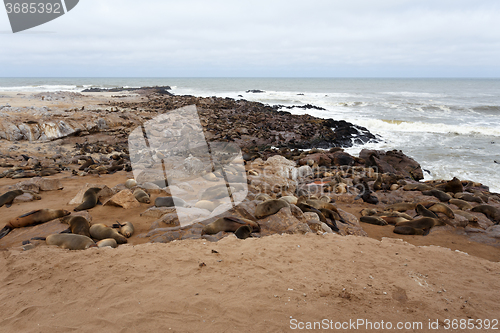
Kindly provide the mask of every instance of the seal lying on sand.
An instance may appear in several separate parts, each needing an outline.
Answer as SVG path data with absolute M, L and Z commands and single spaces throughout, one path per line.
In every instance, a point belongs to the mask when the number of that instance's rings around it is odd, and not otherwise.
M 61 219 L 61 222 L 69 224 L 69 230 L 74 234 L 78 234 L 90 237 L 90 231 L 89 233 L 90 225 L 90 224 L 88 220 L 82 216 L 68 216 Z
M 38 225 L 52 220 L 58 218 L 65 216 L 70 215 L 70 212 L 65 210 L 42 209 L 33 211 L 10 220 L 0 232 L 0 239 L 9 233 L 12 229 Z
M 74 250 L 82 250 L 86 249 L 90 247 L 95 247 L 96 245 L 93 240 L 86 236 L 74 234 L 53 234 L 46 237 L 46 241 L 47 245 L 56 245 L 65 249 Z
M 228 232 L 234 232 L 235 234 L 246 235 L 248 232 L 248 228 L 243 229 L 237 233 L 240 228 L 244 226 L 249 226 L 253 230 L 249 232 L 256 232 L 260 231 L 260 227 L 258 223 L 247 219 L 234 217 L 222 217 L 211 223 L 205 226 L 202 231 L 202 235 L 208 234 L 209 235 L 216 234 L 221 231 Z
M 12 204 L 13 200 L 18 196 L 22 195 L 24 192 L 21 190 L 15 190 L 7 192 L 1 196 L 0 197 L 0 206 L 1 208 L 4 204 L 8 209 Z
M 99 188 L 89 188 L 85 193 L 83 198 L 83 202 L 73 210 L 76 211 L 87 210 L 93 208 L 97 205 L 98 200 L 98 196 L 97 194 L 102 190 Z
M 406 222 L 397 223 L 395 228 L 394 228 L 393 232 L 399 234 L 407 234 L 426 235 L 429 233 L 431 228 L 438 225 L 443 225 L 443 223 L 438 219 L 427 217 L 416 219 Z M 410 231 L 412 233 L 406 233 Z
M 112 238 L 116 240 L 118 244 L 122 244 L 127 243 L 127 239 L 122 235 L 119 233 L 114 229 L 103 224 L 95 224 L 90 227 L 90 234 L 92 238 L 99 240 L 107 239 L 108 238 Z
M 130 222 L 125 222 L 122 224 L 118 222 L 115 224 L 113 224 L 113 228 L 118 228 L 120 233 L 121 234 L 127 238 L 129 238 L 133 235 L 135 230 L 133 224 Z

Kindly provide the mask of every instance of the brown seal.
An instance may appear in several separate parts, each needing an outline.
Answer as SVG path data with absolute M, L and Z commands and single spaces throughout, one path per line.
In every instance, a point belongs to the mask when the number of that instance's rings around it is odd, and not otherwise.
M 106 247 L 108 246 L 112 248 L 116 248 L 118 245 L 116 240 L 112 238 L 109 238 L 101 240 L 96 243 L 97 247 L 101 248 Z
M 427 235 L 430 231 L 431 228 L 438 225 L 443 225 L 443 223 L 438 219 L 427 217 L 422 217 L 424 218 L 415 219 L 410 221 L 397 223 L 396 226 L 395 231 L 397 227 L 408 227 L 416 229 L 420 229 L 423 230 L 422 235 Z
M 410 220 L 403 217 L 397 216 L 380 216 L 380 218 L 382 218 L 384 220 L 389 224 L 395 225 L 395 224 L 403 222 L 410 221 Z
M 463 192 L 463 185 L 461 181 L 455 177 L 451 180 L 444 184 L 436 186 L 436 188 L 441 189 L 441 186 L 444 192 L 449 192 L 456 193 Z
M 464 193 L 456 193 L 454 196 L 455 198 L 470 202 L 475 202 L 480 204 L 483 203 L 482 199 L 472 194 L 463 192 Z
M 129 238 L 133 235 L 135 230 L 133 224 L 130 222 L 125 222 L 122 224 L 118 222 L 112 226 L 115 228 L 116 227 L 120 229 L 119 231 L 120 233 L 121 234 L 127 238 Z
M 432 211 L 431 211 L 423 206 L 422 204 L 417 204 L 416 208 L 415 209 L 416 213 L 421 216 L 426 217 L 434 218 L 438 218 L 438 216 Z
M 443 214 L 450 218 L 450 219 L 454 219 L 456 217 L 455 216 L 452 209 L 448 206 L 442 203 L 436 203 L 431 206 L 428 209 L 433 212 L 438 213 L 438 212 Z
M 270 215 L 276 214 L 280 209 L 285 207 L 289 207 L 289 203 L 287 201 L 279 199 L 273 199 L 261 203 L 256 206 L 254 215 L 259 219 L 263 218 Z
M 433 187 L 427 184 L 417 183 L 418 184 L 410 183 L 412 184 L 407 184 L 403 186 L 403 190 L 408 191 L 425 191 L 433 189 L 431 188 Z
M 496 223 L 494 224 L 499 224 L 500 222 L 500 209 L 497 208 L 493 206 L 485 204 L 483 204 L 475 207 L 470 210 L 473 212 L 478 212 L 482 213 L 492 221 Z
M 137 201 L 141 202 L 139 203 L 144 203 L 149 204 L 150 202 L 150 198 L 148 194 L 144 191 L 141 189 L 136 189 L 133 193 L 133 194 Z
M 202 235 L 208 234 L 209 235 L 216 234 L 221 231 L 228 232 L 236 232 L 241 226 L 247 225 L 252 228 L 252 232 L 255 231 L 257 232 L 260 231 L 260 227 L 258 223 L 247 219 L 234 217 L 222 217 L 211 223 L 205 226 L 202 231 Z
M 0 206 L 1 208 L 4 204 L 8 209 L 12 204 L 12 203 L 16 197 L 22 195 L 24 192 L 21 190 L 15 190 L 7 192 L 1 196 L 0 197 Z
M 58 218 L 69 215 L 71 212 L 64 210 L 43 209 L 39 210 L 36 210 L 20 216 L 10 220 L 0 232 L 0 239 L 9 233 L 12 229 L 38 225 L 52 220 Z
M 89 222 L 85 217 L 81 216 L 68 216 L 61 219 L 62 222 L 65 223 L 69 224 L 69 228 L 71 232 L 71 233 L 76 234 L 84 235 L 85 236 L 90 237 L 90 233 L 89 231 L 90 227 L 90 223 Z
M 157 197 L 155 201 L 155 206 L 158 207 L 184 207 L 188 204 L 182 199 L 177 197 L 169 196 L 167 197 Z
M 404 226 L 398 226 L 394 228 L 393 232 L 397 234 L 410 235 L 424 235 L 424 230 L 422 229 L 417 229 L 412 227 Z
M 383 226 L 388 224 L 389 223 L 380 217 L 376 216 L 362 216 L 360 219 L 361 222 L 377 225 L 379 225 Z
M 240 227 L 233 233 L 240 239 L 245 239 L 249 237 L 253 231 L 253 228 L 249 225 L 245 225 Z
M 274 199 L 272 197 L 265 193 L 260 193 L 254 198 L 254 200 L 265 201 Z
M 386 210 L 393 211 L 404 212 L 408 210 L 413 210 L 415 209 L 417 205 L 416 203 L 403 202 L 401 203 L 397 203 L 386 207 Z
M 427 191 L 422 191 L 422 194 L 425 195 L 429 196 L 433 196 L 440 200 L 442 202 L 448 202 L 452 197 L 448 194 L 440 190 L 434 189 Z
M 95 224 L 90 227 L 90 233 L 91 237 L 98 240 L 102 240 L 108 238 L 112 238 L 116 240 L 118 244 L 122 244 L 127 243 L 127 239 L 117 231 L 114 229 L 103 224 Z
M 93 208 L 97 205 L 98 199 L 98 194 L 101 190 L 102 189 L 95 187 L 97 188 L 90 188 L 85 192 L 82 203 L 73 210 L 76 211 L 87 210 Z
M 56 245 L 65 249 L 74 250 L 82 250 L 86 249 L 90 247 L 95 247 L 96 245 L 93 240 L 86 236 L 74 234 L 53 234 L 46 237 L 46 241 L 47 245 Z
M 461 210 L 468 210 L 472 209 L 473 206 L 466 201 L 461 199 L 451 198 L 453 199 L 450 199 L 449 203 L 454 205 L 458 207 Z

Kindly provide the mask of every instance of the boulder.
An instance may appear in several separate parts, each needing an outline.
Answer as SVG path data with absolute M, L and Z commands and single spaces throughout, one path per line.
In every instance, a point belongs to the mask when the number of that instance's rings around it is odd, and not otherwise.
M 379 150 L 371 150 L 363 149 L 358 156 L 365 161 L 367 166 L 377 168 L 379 173 L 393 173 L 400 176 L 413 179 L 417 181 L 424 178 L 421 167 L 418 162 L 407 156 L 401 151 L 394 150 L 386 152 Z
M 104 201 L 103 205 L 105 206 L 109 205 L 121 207 L 125 209 L 135 208 L 140 206 L 140 204 L 134 196 L 131 190 L 126 189 L 121 191 L 113 196 L 107 200 Z

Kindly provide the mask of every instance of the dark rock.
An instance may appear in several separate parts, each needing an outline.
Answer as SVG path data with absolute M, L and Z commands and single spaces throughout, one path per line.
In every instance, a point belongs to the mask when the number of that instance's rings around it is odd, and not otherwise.
M 363 149 L 360 153 L 359 157 L 365 161 L 367 166 L 377 168 L 379 173 L 392 173 L 407 178 L 411 178 L 417 181 L 423 179 L 423 173 L 421 167 L 418 162 L 417 162 L 400 151 L 395 150 L 386 152 L 377 150 L 369 150 Z

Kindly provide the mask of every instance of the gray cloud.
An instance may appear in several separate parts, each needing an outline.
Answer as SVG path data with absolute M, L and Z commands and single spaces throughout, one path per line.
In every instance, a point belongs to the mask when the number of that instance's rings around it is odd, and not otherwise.
M 411 1 L 393 0 L 321 1 L 283 1 L 279 0 L 243 2 L 225 0 L 211 1 L 184 0 L 180 1 L 82 0 L 71 12 L 56 20 L 23 33 L 14 34 L 2 33 L 0 39 L 2 46 L 0 76 L 496 76 L 500 75 L 500 36 L 499 5 L 494 1 Z M 0 11 L 0 31 L 10 31 L 6 13 Z

